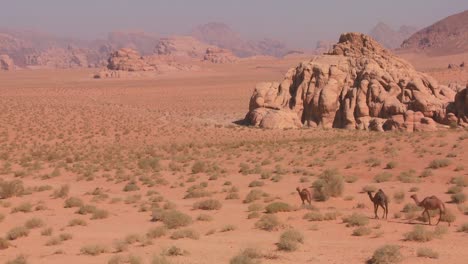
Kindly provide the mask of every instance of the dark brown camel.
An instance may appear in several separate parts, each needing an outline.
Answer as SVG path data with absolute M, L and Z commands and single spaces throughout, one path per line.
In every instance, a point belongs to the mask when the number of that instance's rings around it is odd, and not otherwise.
M 310 206 L 311 203 L 311 196 L 312 198 L 310 191 L 305 188 L 304 188 L 301 190 L 298 186 L 296 189 L 302 201 L 303 206 L 305 203 L 306 200 Z
M 440 213 L 439 219 L 436 225 L 438 225 L 442 217 L 442 214 L 446 213 L 445 212 L 445 206 L 443 202 L 438 198 L 435 196 L 430 196 L 425 198 L 421 201 L 420 202 L 416 194 L 414 194 L 410 196 L 415 202 L 420 207 L 424 208 L 422 215 L 427 214 L 429 225 L 431 225 L 431 218 L 429 213 L 428 210 L 435 210 L 439 209 Z
M 376 194 L 372 197 L 372 192 L 369 191 L 367 192 L 371 201 L 372 201 L 374 205 L 374 209 L 375 217 L 377 220 L 379 218 L 377 214 L 378 208 L 380 206 L 383 208 L 384 212 L 382 216 L 382 218 L 383 218 L 387 219 L 388 215 L 388 199 L 384 192 L 380 189 L 379 189 Z

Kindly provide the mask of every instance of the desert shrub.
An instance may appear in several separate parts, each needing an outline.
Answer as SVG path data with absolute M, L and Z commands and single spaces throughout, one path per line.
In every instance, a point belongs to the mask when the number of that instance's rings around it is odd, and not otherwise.
M 462 176 L 457 176 L 459 177 L 455 177 L 451 179 L 451 183 L 457 185 L 455 186 L 464 187 L 468 187 L 468 177 Z
M 109 216 L 109 212 L 106 210 L 102 209 L 99 209 L 95 210 L 92 214 L 91 220 L 92 219 L 94 220 L 99 219 L 104 219 L 108 217 Z
M 227 200 L 235 200 L 240 199 L 240 197 L 238 193 L 236 192 L 232 192 L 228 194 L 227 195 L 225 198 Z
M 401 255 L 399 246 L 395 245 L 386 245 L 381 247 L 374 251 L 372 258 L 367 262 L 370 264 L 392 264 L 401 262 L 403 260 L 403 256 Z
M 298 246 L 304 242 L 304 235 L 297 230 L 293 229 L 290 229 L 285 231 L 281 234 L 279 242 L 277 244 L 278 249 L 284 251 L 293 251 L 297 250 Z
M 187 194 L 184 197 L 184 199 L 197 198 L 207 197 L 211 196 L 211 193 L 204 188 L 199 186 L 197 186 L 193 188 L 192 187 L 187 190 Z
M 234 225 L 228 225 L 224 226 L 223 228 L 221 228 L 220 232 L 224 232 L 233 231 L 237 229 L 238 228 Z
M 8 240 L 4 238 L 0 237 L 0 250 L 2 250 L 6 249 L 11 245 L 9 241 L 8 243 Z
M 259 200 L 266 195 L 265 194 L 262 190 L 256 189 L 252 189 L 247 195 L 243 202 L 246 203 L 250 203 L 254 201 Z
M 143 170 L 148 171 L 152 171 L 156 172 L 159 171 L 160 167 L 159 159 L 156 157 L 145 157 L 138 160 L 138 167 Z
M 217 210 L 221 209 L 222 205 L 220 201 L 213 199 L 207 199 L 209 200 L 200 201 L 195 203 L 194 202 L 193 209 L 210 210 Z
M 428 177 L 433 176 L 433 171 L 430 169 L 426 169 L 422 171 L 419 177 L 424 178 Z
M 22 195 L 25 189 L 21 180 L 17 180 L 7 181 L 0 180 L 0 199 L 6 199 L 11 197 L 18 196 Z
M 357 181 L 358 179 L 358 177 L 354 175 L 349 175 L 345 177 L 346 184 L 347 183 L 353 183 Z
M 46 228 L 41 231 L 41 235 L 44 236 L 51 236 L 53 232 L 53 229 L 49 227 L 50 228 Z
M 398 177 L 399 180 L 404 183 L 416 183 L 420 181 L 419 177 L 417 177 L 414 170 L 408 170 L 410 171 L 405 171 L 401 172 L 399 176 Z
M 459 232 L 463 232 L 468 233 L 468 223 L 464 223 L 456 230 Z
M 83 205 L 83 201 L 79 198 L 75 197 L 70 197 L 66 199 L 64 203 L 64 208 L 66 208 L 81 207 Z
M 260 217 L 260 213 L 256 211 L 254 212 L 252 212 L 248 214 L 247 219 L 251 219 L 258 218 Z
M 325 201 L 332 197 L 337 197 L 342 195 L 344 188 L 344 182 L 343 178 L 339 172 L 335 169 L 326 169 L 319 177 L 319 179 L 314 182 L 312 186 L 314 190 L 313 195 L 314 199 L 318 201 Z
M 199 233 L 194 230 L 190 228 L 185 228 L 187 229 L 183 229 L 174 231 L 170 237 L 172 239 L 190 238 L 196 240 L 198 240 L 200 236 Z
M 378 183 L 390 181 L 392 179 L 393 175 L 387 172 L 383 172 L 378 174 L 374 177 L 374 181 Z
M 171 210 L 161 211 L 161 213 L 155 213 L 159 211 L 160 210 L 154 210 L 153 213 L 153 221 L 157 221 L 160 220 L 165 224 L 167 228 L 172 229 L 187 226 L 192 223 L 192 220 L 190 216 L 176 210 Z
M 87 224 L 85 220 L 76 218 L 77 219 L 73 219 L 69 221 L 68 225 L 71 226 L 86 226 Z
M 70 189 L 69 185 L 67 184 L 63 185 L 59 188 L 60 189 L 55 190 L 52 196 L 54 197 L 52 198 L 64 198 L 68 196 Z
M 446 234 L 448 231 L 448 227 L 446 226 L 439 225 L 437 226 L 436 226 L 433 232 L 434 237 L 437 238 L 442 238 L 442 236 Z
M 353 231 L 352 235 L 355 236 L 366 236 L 372 233 L 372 230 L 369 228 L 364 226 L 360 226 L 362 227 L 359 227 L 354 230 Z
M 207 167 L 206 163 L 202 161 L 196 161 L 192 166 L 191 170 L 193 174 L 196 174 L 201 173 L 206 171 Z
M 417 251 L 417 256 L 420 257 L 435 259 L 437 259 L 439 258 L 439 254 L 433 250 L 429 248 L 425 248 L 419 248 Z
M 403 201 L 405 198 L 405 192 L 400 190 L 400 191 L 395 192 L 393 196 L 393 197 L 395 201 L 395 202 L 399 203 L 403 202 Z
M 381 161 L 379 159 L 375 158 L 369 158 L 365 160 L 365 163 L 370 167 L 376 167 L 381 165 Z
M 306 213 L 303 217 L 305 219 L 309 221 L 324 221 L 324 217 L 321 213 L 317 212 L 308 212 L 310 213 Z
M 38 218 L 32 218 L 26 221 L 24 226 L 29 229 L 39 228 L 40 227 L 44 226 L 44 221 L 42 219 Z
M 256 203 L 252 203 L 254 204 L 250 204 L 248 207 L 248 211 L 251 212 L 260 211 L 264 209 L 263 205 Z
M 376 187 L 372 185 L 365 185 L 367 186 L 363 186 L 362 191 L 364 193 L 371 192 L 375 192 L 377 191 L 377 187 Z
M 82 246 L 80 250 L 81 254 L 95 256 L 102 254 L 107 252 L 107 248 L 105 246 L 98 244 L 92 244 L 90 245 Z
M 453 203 L 460 204 L 465 202 L 466 200 L 466 195 L 464 193 L 460 192 L 458 193 L 452 194 L 451 196 L 451 200 Z
M 1 222 L 5 219 L 5 215 L 1 213 L 0 214 L 0 222 Z
M 266 213 L 270 213 L 284 212 L 288 212 L 293 210 L 292 206 L 286 203 L 282 202 L 274 202 L 272 203 L 271 203 L 265 207 Z
M 153 256 L 152 261 L 151 259 L 151 264 L 170 264 L 172 263 L 163 256 L 155 256 L 157 255 Z
M 167 249 L 162 252 L 162 255 L 169 256 L 182 256 L 187 255 L 190 253 L 187 251 L 182 249 L 175 246 L 171 246 L 171 247 Z
M 343 217 L 343 222 L 347 224 L 345 225 L 349 227 L 358 226 L 364 226 L 368 224 L 369 222 L 369 218 L 366 216 L 362 214 L 358 213 L 353 213 L 352 215 L 345 217 Z
M 162 237 L 166 235 L 167 233 L 167 227 L 163 226 L 158 226 L 160 227 L 155 227 L 150 229 L 146 234 L 147 237 L 153 239 Z
M 434 236 L 434 233 L 430 231 L 425 229 L 425 227 L 420 225 L 415 225 L 417 226 L 414 226 L 413 230 L 404 234 L 404 236 L 405 240 L 409 241 L 426 242 L 432 240 Z
M 449 225 L 454 222 L 455 222 L 456 218 L 456 216 L 451 210 L 447 208 L 444 213 L 445 214 L 442 214 L 441 220 L 442 222 L 446 222 L 450 224 Z
M 21 237 L 25 237 L 29 235 L 29 231 L 26 227 L 22 226 L 18 226 L 11 229 L 6 233 L 5 238 L 9 240 L 15 240 Z
M 252 248 L 247 248 L 235 256 L 230 260 L 229 264 L 261 264 L 260 260 L 263 256 L 263 255 L 259 250 Z
M 431 161 L 428 168 L 435 169 L 446 167 L 450 165 L 451 163 L 452 162 L 448 159 L 437 159 L 432 161 Z
M 20 212 L 26 213 L 31 212 L 33 207 L 31 203 L 27 202 L 24 202 L 15 207 L 11 210 L 11 213 L 15 213 Z
M 131 181 L 133 182 L 130 182 L 124 186 L 123 191 L 126 192 L 131 192 L 140 190 L 140 189 L 136 183 L 137 182 Z
M 13 259 L 6 262 L 4 263 L 7 264 L 27 264 L 27 257 L 24 255 L 17 255 L 19 256 L 15 256 L 17 257 Z
M 398 166 L 397 162 L 393 161 L 391 161 L 387 163 L 385 169 L 393 169 Z
M 450 187 L 449 188 L 447 192 L 449 194 L 454 194 L 459 193 L 463 191 L 463 187 L 455 185 Z
M 272 231 L 280 229 L 281 223 L 277 216 L 275 215 L 270 215 L 272 214 L 268 215 L 264 215 L 255 223 L 255 227 L 266 231 Z
M 197 217 L 197 221 L 212 221 L 213 219 L 213 217 L 209 215 L 205 214 L 201 214 Z
M 264 186 L 264 182 L 262 181 L 255 180 L 249 183 L 249 187 L 259 187 Z

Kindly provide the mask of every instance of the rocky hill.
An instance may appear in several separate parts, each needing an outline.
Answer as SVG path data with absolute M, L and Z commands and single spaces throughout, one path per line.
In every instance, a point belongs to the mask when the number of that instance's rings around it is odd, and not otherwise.
M 155 47 L 153 53 L 157 55 L 178 57 L 183 58 L 202 59 L 205 53 L 208 48 L 213 48 L 213 46 L 209 45 L 189 36 L 173 36 L 160 39 L 158 43 Z
M 341 35 L 339 41 L 328 54 L 317 56 L 310 61 L 304 62 L 289 70 L 281 83 L 261 83 L 257 85 L 250 100 L 249 111 L 245 119 L 248 124 L 268 128 L 289 128 L 306 126 L 313 127 L 358 129 L 382 131 L 387 130 L 398 130 L 415 131 L 436 129 L 436 123 L 447 124 L 454 121 L 454 115 L 448 113 L 453 104 L 455 92 L 448 87 L 440 85 L 431 77 L 415 70 L 411 64 L 395 56 L 370 37 L 360 33 L 347 33 Z
M 391 27 L 384 23 L 380 22 L 370 31 L 369 35 L 384 46 L 386 48 L 391 49 L 395 49 L 400 47 L 404 40 L 405 40 L 418 30 L 417 28 L 409 26 L 402 26 L 397 30 L 392 29 Z
M 231 50 L 237 57 L 246 57 L 258 55 L 266 55 L 279 57 L 285 55 L 288 51 L 286 45 L 278 41 L 266 38 L 258 42 L 252 41 L 248 41 L 242 38 L 240 34 L 231 29 L 228 25 L 222 23 L 212 22 L 197 27 L 191 31 L 190 35 L 203 42 L 225 49 Z
M 454 15 L 453 15 L 439 21 L 432 25 L 417 32 L 402 43 L 401 48 L 405 50 L 422 51 L 435 55 L 445 55 L 468 52 L 468 10 Z

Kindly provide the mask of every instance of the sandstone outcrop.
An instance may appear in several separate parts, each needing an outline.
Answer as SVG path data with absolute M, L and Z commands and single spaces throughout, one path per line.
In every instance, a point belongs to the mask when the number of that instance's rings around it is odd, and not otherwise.
M 458 92 L 455 97 L 454 108 L 454 114 L 458 117 L 457 122 L 458 124 L 466 126 L 468 125 L 468 83 L 465 88 Z
M 407 62 L 395 56 L 370 37 L 360 33 L 347 33 L 341 35 L 339 41 L 328 54 L 315 57 L 314 59 L 289 70 L 281 83 L 264 83 L 257 85 L 250 101 L 249 112 L 246 117 L 246 122 L 252 125 L 275 128 L 300 127 L 304 125 L 310 127 L 337 128 L 373 130 L 381 131 L 388 130 L 402 130 L 411 131 L 436 129 L 436 123 L 447 123 L 447 106 L 454 100 L 455 92 L 447 87 L 440 85 L 428 75 L 418 72 Z M 281 124 L 263 123 L 263 117 L 281 114 L 281 118 L 269 118 L 270 120 L 281 119 Z M 291 116 L 290 120 L 284 121 L 285 116 Z M 292 118 L 291 112 L 296 114 Z M 296 122 L 297 117 L 301 122 Z
M 16 69 L 13 61 L 8 55 L 0 55 L 0 70 L 8 71 Z
M 237 58 L 229 51 L 224 49 L 218 48 L 208 48 L 203 58 L 203 61 L 206 61 L 218 64 L 231 63 L 236 62 Z
M 206 50 L 211 47 L 210 45 L 203 43 L 192 37 L 186 36 L 174 36 L 172 37 L 162 38 L 156 46 L 154 50 L 154 54 L 162 56 L 169 56 L 177 58 L 186 58 L 195 59 L 199 60 L 203 58 Z
M 124 71 L 155 71 L 154 67 L 148 65 L 144 58 L 136 51 L 130 48 L 123 48 L 110 54 L 107 67 L 109 70 Z

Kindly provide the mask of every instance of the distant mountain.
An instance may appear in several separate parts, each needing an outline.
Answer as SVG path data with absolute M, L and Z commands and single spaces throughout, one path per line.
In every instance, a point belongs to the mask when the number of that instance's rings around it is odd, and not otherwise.
M 439 21 L 432 25 L 417 32 L 402 43 L 401 48 L 406 50 L 423 51 L 435 55 L 444 55 L 468 52 L 468 9 L 466 11 L 453 15 Z
M 399 48 L 403 41 L 409 37 L 418 30 L 417 28 L 409 26 L 404 25 L 400 27 L 398 31 L 395 30 L 386 24 L 382 22 L 380 22 L 370 31 L 369 35 L 384 46 L 389 49 L 394 49 Z
M 242 38 L 240 34 L 232 29 L 226 24 L 217 22 L 211 22 L 194 28 L 190 33 L 190 35 L 199 40 L 208 44 L 217 46 L 221 48 L 231 50 L 236 55 L 240 57 L 245 57 L 257 55 L 266 55 L 279 57 L 285 55 L 288 51 L 286 45 L 279 41 L 267 38 L 257 42 L 255 41 L 249 41 Z
M 124 32 L 116 31 L 108 34 L 107 40 L 107 44 L 111 46 L 113 50 L 117 50 L 123 48 L 131 48 L 137 50 L 140 54 L 144 55 L 148 55 L 152 54 L 156 45 L 158 44 L 159 40 L 158 36 L 139 31 L 130 31 Z

